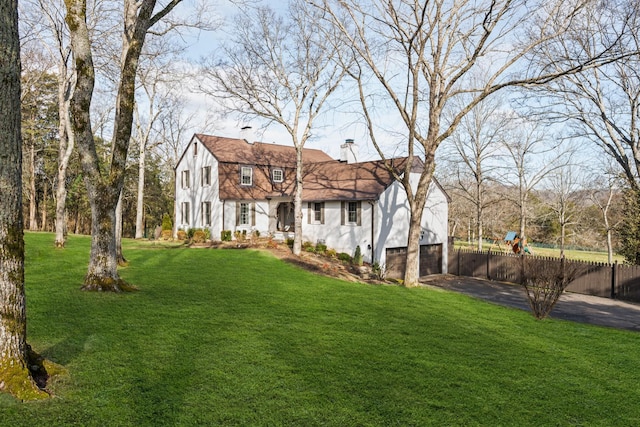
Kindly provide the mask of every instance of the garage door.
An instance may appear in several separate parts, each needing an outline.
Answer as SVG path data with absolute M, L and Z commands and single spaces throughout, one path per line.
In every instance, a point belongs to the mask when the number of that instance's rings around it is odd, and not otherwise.
M 397 248 L 386 248 L 386 265 L 385 267 L 386 277 L 392 279 L 402 279 L 404 275 L 407 253 L 407 247 L 401 247 Z
M 432 274 L 442 274 L 442 264 L 443 248 L 442 244 L 434 244 L 430 245 L 420 245 L 420 262 L 419 275 L 424 276 Z

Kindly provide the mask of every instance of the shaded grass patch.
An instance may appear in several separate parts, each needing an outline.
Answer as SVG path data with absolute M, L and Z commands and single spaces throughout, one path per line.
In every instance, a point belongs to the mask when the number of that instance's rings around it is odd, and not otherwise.
M 640 381 L 640 334 L 554 320 L 536 321 L 528 314 L 440 290 L 365 285 L 316 276 L 259 251 L 174 248 L 145 248 L 136 242 L 124 241 L 129 266 L 121 270 L 123 278 L 140 289 L 132 294 L 98 294 L 79 291 L 88 260 L 89 238 L 72 236 L 65 250 L 53 248 L 53 234 L 27 233 L 27 284 L 29 340 L 36 351 L 69 369 L 70 378 L 54 386 L 57 399 L 23 406 L 0 396 L 0 425 L 308 425 L 404 425 L 639 425 L 640 411 L 634 403 Z

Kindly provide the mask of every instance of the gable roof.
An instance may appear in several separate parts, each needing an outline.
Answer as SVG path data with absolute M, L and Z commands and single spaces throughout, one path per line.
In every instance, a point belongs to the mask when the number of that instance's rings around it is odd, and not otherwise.
M 288 166 L 295 165 L 296 157 L 295 147 L 282 145 L 257 142 L 249 143 L 242 139 L 222 137 L 200 134 L 195 135 L 219 162 L 257 165 Z M 315 149 L 303 148 L 303 162 L 312 163 L 329 161 L 334 160 L 323 151 Z
M 211 153 L 219 161 L 219 195 L 222 200 L 263 200 L 275 197 L 292 197 L 295 186 L 295 175 L 296 153 L 294 147 L 256 142 L 250 144 L 243 139 L 197 134 L 195 136 Z M 394 172 L 400 176 L 406 165 L 407 157 L 384 160 L 351 163 L 335 160 L 321 150 L 303 148 L 303 201 L 375 200 L 395 181 Z M 242 166 L 253 166 L 252 185 L 248 186 L 240 185 L 240 170 Z M 272 169 L 282 169 L 284 181 L 276 184 L 271 180 Z M 416 157 L 411 171 L 420 171 L 424 163 Z

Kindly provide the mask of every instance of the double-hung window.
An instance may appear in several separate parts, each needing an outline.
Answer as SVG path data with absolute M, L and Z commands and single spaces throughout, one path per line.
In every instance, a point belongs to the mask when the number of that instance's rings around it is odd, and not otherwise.
M 272 181 L 275 183 L 282 183 L 284 179 L 283 176 L 283 170 L 281 169 L 273 169 L 272 172 Z
M 183 189 L 187 189 L 190 188 L 190 175 L 189 170 L 183 170 L 181 174 L 181 185 Z
M 236 226 L 255 226 L 255 207 L 253 203 L 249 202 L 236 202 Z
M 211 224 L 211 202 L 207 201 L 208 202 L 202 202 L 202 222 L 203 226 L 210 226 Z
M 361 225 L 361 215 L 362 217 L 361 208 L 361 201 L 350 201 L 346 202 L 342 202 L 341 211 L 341 225 Z
M 188 202 L 182 202 L 181 207 L 181 223 L 184 225 L 189 225 L 190 207 L 190 203 Z
M 309 224 L 324 224 L 325 220 L 324 209 L 325 209 L 324 202 L 308 202 L 308 210 L 307 215 Z
M 211 185 L 211 166 L 205 166 L 202 168 L 201 175 L 201 185 L 203 186 L 207 186 Z
M 252 173 L 253 169 L 250 167 L 246 166 L 242 166 L 241 168 L 240 175 L 240 184 L 244 186 L 251 186 L 253 183 L 252 177 Z

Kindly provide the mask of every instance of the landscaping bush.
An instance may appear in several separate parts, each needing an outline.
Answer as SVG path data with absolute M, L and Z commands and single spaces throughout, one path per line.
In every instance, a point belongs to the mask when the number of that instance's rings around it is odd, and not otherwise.
M 232 239 L 232 234 L 231 230 L 222 230 L 221 233 L 221 241 L 231 241 Z
M 187 238 L 187 233 L 183 230 L 178 230 L 177 233 L 177 239 L 180 240 L 186 240 Z M 164 234 L 164 231 L 163 232 Z
M 287 238 L 286 241 L 287 246 L 291 248 L 293 248 L 294 243 L 294 239 L 292 238 Z
M 363 265 L 363 257 L 362 255 L 360 245 L 356 246 L 356 247 L 353 259 L 353 263 L 356 265 L 361 266 Z
M 315 247 L 315 252 L 319 254 L 324 254 L 327 250 L 327 245 L 323 243 L 317 243 Z
M 302 243 L 302 250 L 308 252 L 315 252 L 315 245 L 308 241 L 306 241 Z
M 172 236 L 172 230 L 162 230 L 162 231 L 161 235 L 163 240 L 171 240 Z
M 171 217 L 167 214 L 164 214 L 162 220 L 162 231 L 172 231 L 173 227 L 172 221 Z
M 337 254 L 337 258 L 341 261 L 350 263 L 352 259 L 351 255 L 350 255 L 347 253 L 342 252 Z
M 194 231 L 193 236 L 191 239 L 193 243 L 205 243 L 207 239 L 205 231 L 201 229 L 198 229 Z
M 335 249 L 328 249 L 325 251 L 325 255 L 331 258 L 335 258 L 337 257 L 337 253 Z

